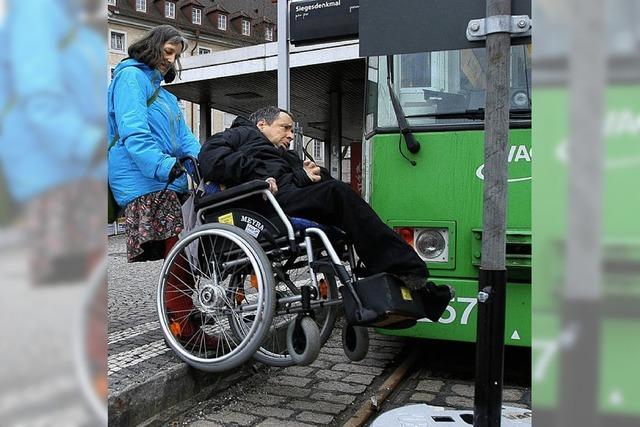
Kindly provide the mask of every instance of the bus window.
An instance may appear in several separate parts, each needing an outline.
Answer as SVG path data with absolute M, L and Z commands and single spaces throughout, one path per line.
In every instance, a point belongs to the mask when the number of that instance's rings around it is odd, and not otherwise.
M 482 125 L 485 102 L 485 86 L 487 62 L 484 48 L 449 51 L 398 55 L 394 56 L 394 89 L 399 99 L 410 125 L 416 127 L 475 124 Z M 384 57 L 375 58 L 375 67 L 370 58 L 369 67 L 369 80 L 367 103 L 367 132 L 373 128 L 397 128 L 397 124 L 386 85 L 387 73 L 387 64 Z M 530 56 L 530 46 L 519 45 L 511 47 L 510 90 L 510 108 L 513 113 L 512 120 L 530 120 L 531 61 Z

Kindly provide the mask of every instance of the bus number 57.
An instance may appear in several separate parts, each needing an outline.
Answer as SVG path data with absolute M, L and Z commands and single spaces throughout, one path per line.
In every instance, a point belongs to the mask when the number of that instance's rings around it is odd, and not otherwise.
M 460 304 L 466 304 L 466 306 L 462 312 L 462 315 L 460 319 L 460 325 L 467 325 L 470 317 L 471 313 L 476 306 L 478 302 L 476 298 L 466 297 L 457 297 L 454 301 Z M 455 322 L 457 317 L 457 312 L 455 308 L 451 305 L 446 307 L 446 311 L 443 315 L 439 320 L 438 323 L 445 324 L 450 324 Z M 432 322 L 429 319 L 424 319 L 428 322 Z

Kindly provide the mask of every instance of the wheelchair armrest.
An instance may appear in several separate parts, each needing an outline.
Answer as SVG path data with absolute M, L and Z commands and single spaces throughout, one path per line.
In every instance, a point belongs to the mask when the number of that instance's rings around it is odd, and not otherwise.
M 195 208 L 200 209 L 240 196 L 267 189 L 269 188 L 269 184 L 265 181 L 261 180 L 254 180 L 249 182 L 238 185 L 219 192 L 202 197 L 195 200 Z

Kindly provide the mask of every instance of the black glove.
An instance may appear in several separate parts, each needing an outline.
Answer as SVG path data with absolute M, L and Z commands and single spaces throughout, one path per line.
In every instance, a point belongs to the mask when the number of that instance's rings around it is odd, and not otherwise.
M 164 190 L 166 190 L 170 184 L 187 171 L 178 159 L 170 171 L 168 176 L 168 180 Z

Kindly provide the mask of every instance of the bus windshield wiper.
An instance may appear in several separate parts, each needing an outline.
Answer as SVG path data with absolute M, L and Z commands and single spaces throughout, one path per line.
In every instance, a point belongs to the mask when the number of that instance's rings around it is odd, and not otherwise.
M 392 105 L 401 133 L 404 137 L 407 148 L 413 154 L 417 153 L 420 149 L 420 143 L 416 140 L 408 123 L 401 105 L 393 88 L 393 55 L 387 55 L 387 83 Z M 415 162 L 408 159 L 412 163 L 415 167 Z

